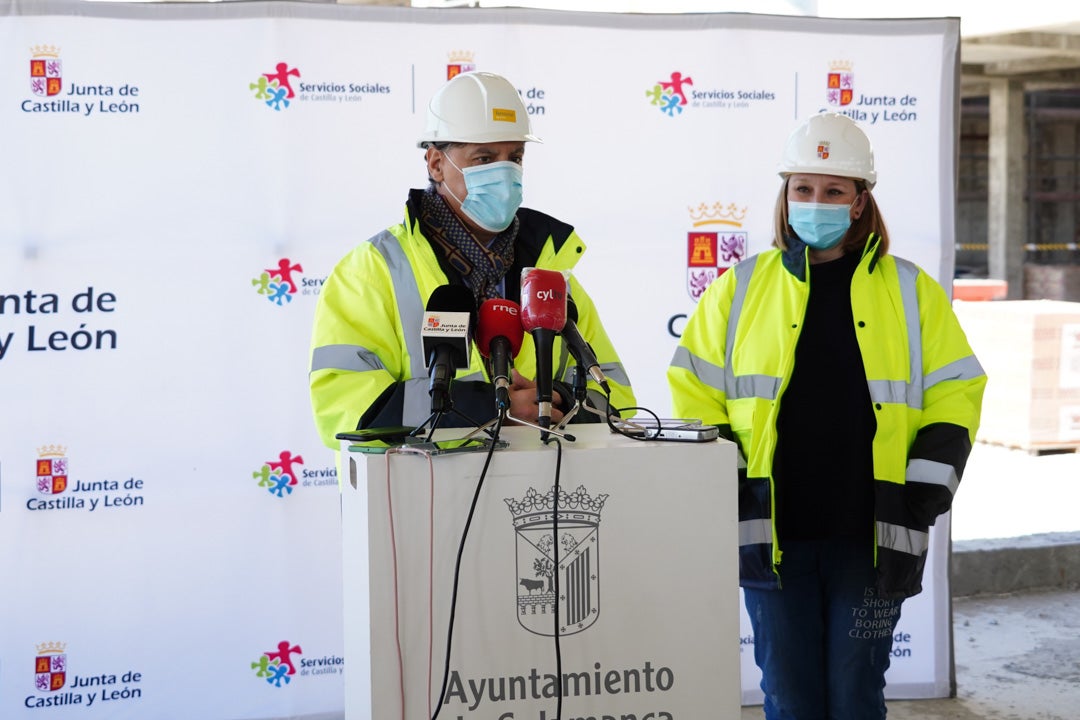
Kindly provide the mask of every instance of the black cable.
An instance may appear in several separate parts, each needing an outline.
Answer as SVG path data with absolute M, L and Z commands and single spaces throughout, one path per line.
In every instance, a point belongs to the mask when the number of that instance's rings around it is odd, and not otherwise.
M 449 678 L 452 641 L 461 566 L 465 543 L 487 472 L 498 441 L 505 413 L 499 413 L 488 453 L 477 484 L 459 544 L 456 558 L 450 607 L 443 678 L 437 706 L 431 720 L 437 719 L 445 700 Z
M 562 716 L 563 690 L 563 681 L 561 647 L 559 624 L 559 603 L 560 589 L 558 523 L 562 445 L 556 438 L 557 453 L 553 494 L 553 523 L 552 530 L 555 541 L 553 545 L 554 553 L 553 557 L 554 591 L 554 642 L 556 663 L 557 690 L 558 688 L 556 716 L 554 720 L 561 720 Z
M 650 427 L 646 426 L 646 432 L 639 435 L 632 434 L 615 425 L 612 418 L 615 417 L 610 410 L 610 404 L 607 416 L 607 423 L 610 429 L 614 432 L 634 440 L 644 441 L 654 439 L 659 435 L 661 428 L 661 423 L 658 415 L 648 408 L 637 406 L 616 409 L 614 413 L 620 413 L 631 410 L 638 411 L 643 411 L 654 418 L 656 422 L 655 431 L 651 436 L 648 431 Z

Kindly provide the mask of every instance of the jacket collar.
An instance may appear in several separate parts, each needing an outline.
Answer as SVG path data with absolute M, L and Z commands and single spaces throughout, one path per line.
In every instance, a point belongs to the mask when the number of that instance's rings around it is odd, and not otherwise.
M 782 252 L 782 264 L 789 273 L 801 282 L 806 282 L 808 261 L 807 245 L 796 236 L 788 236 L 784 238 L 787 249 Z M 880 257 L 879 249 L 880 237 L 872 232 L 865 243 L 860 265 L 868 259 L 867 274 L 872 274 Z

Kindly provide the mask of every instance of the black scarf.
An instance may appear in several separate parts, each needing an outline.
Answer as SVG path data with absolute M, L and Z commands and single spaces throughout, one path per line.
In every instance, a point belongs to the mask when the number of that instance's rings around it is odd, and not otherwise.
M 519 221 L 516 216 L 507 228 L 495 236 L 488 247 L 479 242 L 458 218 L 437 191 L 435 185 L 431 183 L 425 190 L 421 199 L 420 221 L 426 235 L 441 248 L 449 264 L 459 273 L 466 284 L 473 292 L 478 304 L 488 299 L 500 297 L 498 286 L 514 261 L 514 243 L 518 233 Z

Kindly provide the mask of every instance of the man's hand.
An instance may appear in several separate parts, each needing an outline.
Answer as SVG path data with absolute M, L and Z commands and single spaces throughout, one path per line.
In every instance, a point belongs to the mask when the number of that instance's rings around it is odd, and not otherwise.
M 538 405 L 536 395 L 536 383 L 523 376 L 516 368 L 511 371 L 511 384 L 509 389 L 510 399 L 510 406 L 509 413 L 512 417 L 534 423 L 538 422 Z M 561 396 L 557 391 L 553 391 L 551 418 L 553 426 L 563 419 L 563 413 L 554 406 L 561 403 Z

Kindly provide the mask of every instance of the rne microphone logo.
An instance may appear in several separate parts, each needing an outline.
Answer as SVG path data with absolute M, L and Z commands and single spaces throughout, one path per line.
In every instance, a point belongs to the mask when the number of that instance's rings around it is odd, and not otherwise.
M 519 308 L 515 305 L 508 304 L 506 303 L 496 302 L 491 304 L 491 308 L 495 311 L 502 312 L 515 316 L 519 316 Z
M 51 496 L 60 494 L 67 489 L 69 473 L 65 447 L 61 445 L 47 445 L 38 448 L 38 459 L 36 463 L 36 486 L 38 493 Z
M 828 105 L 834 107 L 842 107 L 850 104 L 854 98 L 853 63 L 847 60 L 835 60 L 830 63 L 827 78 L 826 100 Z
M 474 60 L 475 53 L 470 50 L 453 50 L 448 53 L 448 61 L 446 69 L 446 78 L 448 81 L 462 73 L 475 71 L 476 67 Z
M 264 269 L 257 278 L 251 279 L 251 285 L 256 288 L 257 293 L 264 296 L 271 302 L 279 306 L 289 303 L 299 291 L 297 279 L 294 275 L 304 272 L 302 266 L 298 263 L 294 263 L 288 258 L 280 258 L 276 268 Z M 300 279 L 305 288 L 304 295 L 309 292 L 308 284 L 321 285 L 321 281 L 310 281 Z
M 556 503 L 554 487 L 542 495 L 530 487 L 523 498 L 504 499 L 511 513 L 516 539 L 516 571 L 514 576 L 517 621 L 526 631 L 543 636 L 554 636 L 553 616 L 558 602 L 560 625 L 558 632 L 561 637 L 584 631 L 595 623 L 600 613 L 599 598 L 600 569 L 599 536 L 600 514 L 609 495 L 591 496 L 583 485 L 570 493 L 561 490 Z M 554 587 L 555 573 L 562 579 L 558 597 Z
M 693 228 L 687 235 L 687 265 L 686 288 L 691 297 L 696 303 L 711 283 L 747 255 L 748 242 L 747 233 L 741 229 L 748 208 L 739 208 L 733 203 L 716 202 L 711 205 L 704 203 L 688 208 Z M 723 230 L 712 230 L 710 226 L 720 226 Z
M 671 117 L 681 114 L 688 103 L 686 86 L 693 85 L 693 79 L 689 77 L 684 77 L 680 71 L 671 72 L 669 80 L 657 81 L 645 94 L 651 105 L 656 107 L 662 112 Z
M 294 489 L 299 483 L 295 466 L 304 465 L 302 456 L 293 454 L 288 450 L 284 450 L 279 453 L 278 460 L 264 462 L 259 470 L 252 472 L 252 478 L 258 480 L 258 487 L 265 489 L 271 494 L 281 498 L 292 493 Z

